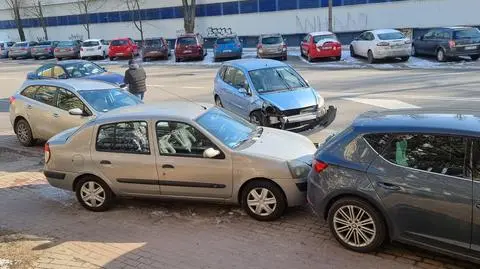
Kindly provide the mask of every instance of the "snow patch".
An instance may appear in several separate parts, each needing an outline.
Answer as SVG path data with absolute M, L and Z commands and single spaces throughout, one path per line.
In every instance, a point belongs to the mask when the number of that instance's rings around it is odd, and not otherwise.
M 0 269 L 9 269 L 12 264 L 13 266 L 13 262 L 11 260 L 7 260 L 7 259 L 0 258 Z

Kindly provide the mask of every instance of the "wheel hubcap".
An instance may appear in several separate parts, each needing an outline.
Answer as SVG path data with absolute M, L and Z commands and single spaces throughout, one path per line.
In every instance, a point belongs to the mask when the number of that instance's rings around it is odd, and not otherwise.
M 276 198 L 271 191 L 265 188 L 255 188 L 250 191 L 247 197 L 247 204 L 250 210 L 257 215 L 263 216 L 267 216 L 273 213 L 276 208 L 277 204 Z
M 442 61 L 444 59 L 444 55 L 442 50 L 441 49 L 438 53 L 438 60 Z
M 86 204 L 91 207 L 98 207 L 102 206 L 105 201 L 105 192 L 103 188 L 96 182 L 92 181 L 88 181 L 83 184 L 80 191 L 81 197 L 82 199 L 85 203 Z
M 347 205 L 338 209 L 333 216 L 333 228 L 340 239 L 347 244 L 354 247 L 362 247 L 367 246 L 372 243 L 376 235 L 376 227 L 373 218 L 362 208 L 352 205 Z
M 19 123 L 17 127 L 17 133 L 18 137 L 21 142 L 27 142 L 29 139 L 28 129 L 27 126 L 23 123 Z

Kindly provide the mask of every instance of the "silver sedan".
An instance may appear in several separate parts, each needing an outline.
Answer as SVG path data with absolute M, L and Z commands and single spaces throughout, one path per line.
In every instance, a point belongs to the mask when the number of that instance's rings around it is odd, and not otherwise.
M 65 131 L 50 139 L 45 146 L 45 176 L 52 186 L 76 192 L 77 199 L 87 209 L 94 211 L 105 211 L 111 206 L 114 198 L 119 196 L 164 197 L 241 204 L 248 214 L 258 220 L 274 220 L 280 217 L 287 206 L 299 206 L 306 202 L 306 178 L 311 167 L 312 156 L 316 148 L 308 138 L 297 134 L 265 127 L 258 127 L 220 108 L 209 108 L 205 105 L 189 103 L 170 102 L 152 106 L 142 105 L 123 108 L 104 114 L 80 127 Z

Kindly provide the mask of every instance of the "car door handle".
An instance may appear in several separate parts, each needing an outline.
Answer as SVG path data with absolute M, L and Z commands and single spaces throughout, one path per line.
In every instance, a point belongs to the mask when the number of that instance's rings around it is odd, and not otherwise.
M 169 164 L 165 164 L 161 166 L 163 167 L 161 168 L 168 169 L 174 169 L 174 166 Z
M 396 185 L 390 183 L 382 182 L 378 182 L 377 185 L 378 186 L 384 189 L 394 191 L 400 190 L 400 187 Z
M 59 116 L 59 114 L 57 113 L 53 113 L 52 116 L 56 118 L 60 117 Z
M 105 165 L 109 165 L 112 163 L 110 161 L 106 160 L 102 160 L 101 162 L 100 160 L 100 164 Z

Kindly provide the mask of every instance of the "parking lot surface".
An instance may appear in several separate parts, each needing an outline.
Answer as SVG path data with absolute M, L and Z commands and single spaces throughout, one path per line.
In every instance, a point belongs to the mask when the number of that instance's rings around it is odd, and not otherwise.
M 8 62 L 0 65 L 0 231 L 0 269 L 3 263 L 13 268 L 322 268 L 479 268 L 477 265 L 399 244 L 388 244 L 379 253 L 361 254 L 347 251 L 332 238 L 325 222 L 313 216 L 309 209 L 304 207 L 291 209 L 279 222 L 258 222 L 246 216 L 240 208 L 233 206 L 160 200 L 121 200 L 112 210 L 102 213 L 87 212 L 77 203 L 73 194 L 49 187 L 42 174 L 42 147 L 24 148 L 19 145 L 11 129 L 8 113 L 8 98 L 23 82 L 27 72 L 35 69 L 39 64 L 31 60 L 17 63 Z M 304 64 L 296 68 L 327 101 L 338 108 L 337 120 L 326 129 L 317 129 L 304 132 L 312 141 L 321 143 L 327 136 L 344 128 L 360 113 L 373 109 L 385 109 L 427 107 L 449 107 L 476 108 L 480 99 L 476 97 L 480 84 L 477 72 L 469 70 L 375 70 L 369 69 L 323 70 Z M 148 90 L 145 99 L 147 103 L 169 100 L 187 100 L 212 103 L 212 84 L 217 67 L 190 65 L 172 66 L 146 65 Z M 120 64 L 106 67 L 113 72 L 123 72 L 125 67 Z

